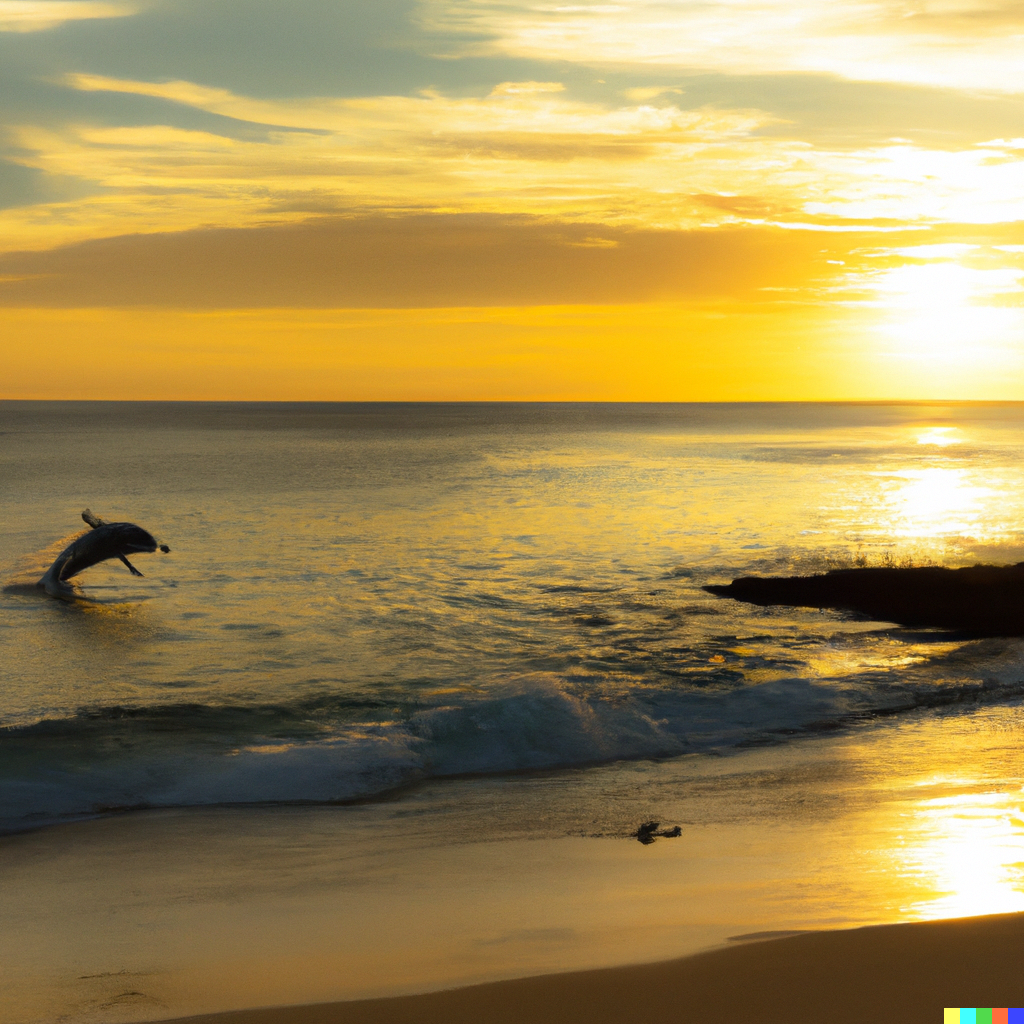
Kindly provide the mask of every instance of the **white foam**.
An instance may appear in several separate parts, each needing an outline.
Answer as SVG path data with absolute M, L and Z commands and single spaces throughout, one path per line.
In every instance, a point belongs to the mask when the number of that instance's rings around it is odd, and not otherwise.
M 137 743 L 116 761 L 49 763 L 30 779 L 0 778 L 0 801 L 7 829 L 119 808 L 284 802 L 337 802 L 377 796 L 415 780 L 469 774 L 562 768 L 629 759 L 656 758 L 777 740 L 805 731 L 848 724 L 861 717 L 961 701 L 998 700 L 1021 696 L 1022 685 L 991 680 L 958 687 L 894 687 L 867 703 L 864 689 L 791 677 L 758 684 L 698 688 L 680 684 L 676 691 L 635 686 L 618 693 L 585 697 L 581 680 L 540 673 L 522 676 L 486 693 L 457 694 L 446 704 L 414 713 L 409 719 L 344 724 L 307 738 L 221 745 L 188 743 L 172 730 L 173 743 Z M 40 759 L 50 749 L 40 736 Z

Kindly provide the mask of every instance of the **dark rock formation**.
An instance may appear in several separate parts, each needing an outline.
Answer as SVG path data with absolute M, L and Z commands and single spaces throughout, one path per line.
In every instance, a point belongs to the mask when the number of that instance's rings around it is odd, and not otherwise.
M 702 588 L 708 592 L 763 606 L 779 605 L 850 610 L 875 619 L 912 627 L 937 627 L 982 636 L 1024 636 L 1024 563 L 1008 566 L 979 565 L 956 569 L 937 567 L 882 567 L 839 569 L 821 575 L 789 577 L 741 577 L 726 585 L 709 585 Z

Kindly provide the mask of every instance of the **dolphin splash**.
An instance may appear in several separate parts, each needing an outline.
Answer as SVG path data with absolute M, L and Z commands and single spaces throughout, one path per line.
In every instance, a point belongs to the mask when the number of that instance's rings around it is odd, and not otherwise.
M 132 523 L 124 522 L 107 523 L 87 510 L 82 513 L 82 519 L 93 529 L 77 538 L 63 550 L 37 584 L 51 596 L 66 600 L 76 597 L 77 593 L 68 581 L 82 571 L 102 561 L 117 558 L 136 576 L 144 575 L 127 559 L 127 554 L 154 552 L 158 549 L 166 553 L 171 550 L 166 544 L 159 544 L 149 532 Z

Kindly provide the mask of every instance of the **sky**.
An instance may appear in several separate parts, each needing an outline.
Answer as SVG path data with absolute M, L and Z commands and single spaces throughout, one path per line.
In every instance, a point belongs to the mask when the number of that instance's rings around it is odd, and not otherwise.
M 0 398 L 347 400 L 639 400 L 1024 399 L 1024 3 L 1016 0 L 615 0 L 0 0 Z

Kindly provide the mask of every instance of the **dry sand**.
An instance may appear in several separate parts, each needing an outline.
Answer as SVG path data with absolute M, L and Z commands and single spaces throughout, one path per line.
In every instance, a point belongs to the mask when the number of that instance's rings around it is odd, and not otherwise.
M 742 943 L 670 962 L 519 979 L 415 996 L 271 1009 L 248 1010 L 186 1018 L 190 1024 L 547 1024 L 625 1024 L 636 1021 L 696 1022 L 707 1024 L 813 1021 L 831 1024 L 890 1020 L 908 1024 L 938 1024 L 944 1006 L 1011 1006 L 1024 1004 L 1024 913 L 813 933 Z

